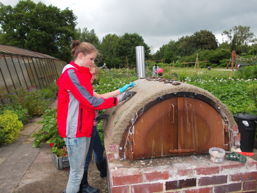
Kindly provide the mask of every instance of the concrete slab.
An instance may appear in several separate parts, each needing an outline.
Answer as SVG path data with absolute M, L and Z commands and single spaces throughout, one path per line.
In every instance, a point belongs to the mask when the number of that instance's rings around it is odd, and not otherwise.
M 30 168 L 29 168 L 25 174 L 21 179 L 19 184 L 18 185 L 15 189 L 13 193 L 48 193 L 55 193 L 62 192 L 65 188 L 68 177 L 68 170 L 58 170 L 54 165 L 51 159 L 51 152 L 49 146 L 45 144 L 40 149 L 40 151 Z
M 34 148 L 33 149 L 32 144 L 23 144 L 21 140 L 19 140 L 15 143 L 1 148 L 1 154 L 0 175 L 0 188 L 1 192 L 6 193 L 12 193 L 14 189 L 18 184 L 20 180 L 34 161 L 39 152 L 39 149 Z M 26 139 L 26 137 L 22 136 L 22 138 Z

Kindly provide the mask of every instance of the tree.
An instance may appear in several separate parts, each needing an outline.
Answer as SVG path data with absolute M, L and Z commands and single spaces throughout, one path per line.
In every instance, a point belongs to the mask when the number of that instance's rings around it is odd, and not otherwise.
M 100 44 L 100 42 L 98 38 L 93 29 L 89 31 L 87 28 L 82 28 L 84 29 L 77 28 L 79 29 L 76 29 L 75 35 L 75 39 L 77 39 L 81 41 L 82 42 L 88 42 L 92 44 L 98 48 L 99 48 Z
M 211 32 L 207 30 L 202 30 L 198 32 L 196 32 L 191 36 L 186 36 L 179 39 L 176 45 L 177 49 L 178 47 L 177 54 L 177 55 L 182 56 L 187 56 L 192 54 L 197 51 L 204 50 L 208 49 L 208 50 L 217 48 L 217 41 L 214 34 Z
M 15 7 L 0 5 L 0 25 L 2 33 L 1 32 L 0 43 L 3 44 L 15 46 L 43 53 L 68 61 L 70 58 L 70 43 L 74 36 L 76 23 L 75 22 L 76 18 L 71 10 L 67 9 L 61 11 L 60 9 L 51 5 L 47 6 L 41 2 L 37 4 L 30 0 L 21 0 Z
M 103 57 L 103 62 L 110 68 L 114 67 L 118 68 L 121 62 L 120 58 L 118 56 L 118 46 L 120 37 L 115 34 L 107 34 L 103 39 L 100 47 L 101 53 Z
M 253 55 L 257 55 L 257 44 L 252 44 L 249 48 L 249 54 Z
M 202 30 L 198 32 L 196 32 L 192 35 L 192 39 L 193 47 L 197 50 L 203 50 L 207 49 L 208 50 L 215 49 L 219 46 L 217 46 L 217 41 L 215 35 L 211 32 L 207 30 Z
M 181 37 L 176 43 L 177 50 L 176 53 L 178 56 L 185 56 L 193 54 L 196 50 L 194 46 L 192 37 L 190 36 L 183 36 L 185 37 Z
M 176 43 L 175 41 L 171 40 L 168 44 L 164 45 L 158 50 L 154 56 L 154 59 L 158 61 L 162 61 L 166 63 L 169 63 L 173 61 L 177 60 L 176 53 L 177 50 Z
M 238 54 L 239 53 L 245 52 L 248 46 L 248 44 L 256 42 L 256 39 L 254 33 L 250 31 L 250 27 L 244 26 L 238 25 L 240 26 L 234 26 L 232 29 L 226 30 L 221 34 L 224 36 L 228 39 L 228 42 L 230 45 L 231 50 L 235 50 Z
M 145 56 L 146 60 L 148 58 L 150 54 L 150 50 L 149 46 L 145 43 L 142 37 L 136 33 L 131 34 L 127 33 L 125 33 L 121 38 L 120 36 L 118 47 L 118 57 L 120 57 L 123 67 L 135 67 L 136 59 L 136 54 L 135 47 L 138 46 L 144 46 L 145 52 Z

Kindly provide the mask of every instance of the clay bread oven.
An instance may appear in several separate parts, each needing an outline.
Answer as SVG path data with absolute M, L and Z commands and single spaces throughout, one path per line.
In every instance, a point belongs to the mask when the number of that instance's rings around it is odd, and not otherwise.
M 221 101 L 207 91 L 189 84 L 157 78 L 153 79 L 140 79 L 136 81 L 136 85 L 131 91 L 136 93 L 133 97 L 114 108 L 107 111 L 109 117 L 105 124 L 105 141 L 106 153 L 110 160 L 134 160 L 152 158 L 164 157 L 176 155 L 186 155 L 207 153 L 209 148 L 214 147 L 219 147 L 229 151 L 233 147 L 239 147 L 239 136 L 236 124 L 231 113 Z

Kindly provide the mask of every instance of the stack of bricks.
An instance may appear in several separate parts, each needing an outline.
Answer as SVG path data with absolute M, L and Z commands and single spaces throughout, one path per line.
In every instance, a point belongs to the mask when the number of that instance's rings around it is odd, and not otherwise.
M 179 157 L 157 158 L 153 159 L 132 161 L 114 159 L 116 155 L 109 155 L 108 159 L 109 181 L 109 192 L 114 193 L 163 193 L 221 193 L 238 192 L 257 193 L 257 161 L 256 161 L 248 157 L 246 163 L 225 160 L 220 163 L 213 163 L 210 159 L 209 155 L 195 155 Z

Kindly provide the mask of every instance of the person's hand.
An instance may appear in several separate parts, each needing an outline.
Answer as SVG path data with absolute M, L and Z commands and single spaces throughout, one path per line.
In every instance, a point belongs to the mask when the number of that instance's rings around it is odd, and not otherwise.
M 127 101 L 128 100 L 136 94 L 136 92 L 132 91 L 127 91 L 123 93 L 121 93 L 121 94 L 117 96 L 118 102 L 119 103 L 124 102 L 122 101 Z
M 117 90 L 121 91 L 119 92 L 121 93 L 125 92 L 128 88 L 131 88 L 135 86 L 135 82 L 130 82 L 130 83 L 125 85 Z

